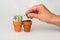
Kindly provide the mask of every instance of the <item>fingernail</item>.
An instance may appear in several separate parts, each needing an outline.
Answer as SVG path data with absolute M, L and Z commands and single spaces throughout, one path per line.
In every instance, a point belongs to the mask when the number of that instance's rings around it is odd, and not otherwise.
M 30 15 L 32 14 L 28 14 L 28 17 L 32 16 Z

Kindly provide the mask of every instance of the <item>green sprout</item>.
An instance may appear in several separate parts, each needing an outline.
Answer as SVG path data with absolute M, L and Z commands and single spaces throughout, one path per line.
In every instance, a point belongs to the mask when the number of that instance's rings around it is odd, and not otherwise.
M 21 22 L 22 20 L 22 16 L 20 15 L 16 15 L 15 17 L 14 15 L 14 20 L 17 22 Z

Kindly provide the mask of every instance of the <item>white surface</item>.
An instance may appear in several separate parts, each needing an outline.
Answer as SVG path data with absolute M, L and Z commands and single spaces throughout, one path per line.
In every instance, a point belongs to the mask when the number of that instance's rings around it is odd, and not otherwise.
M 54 25 L 47 24 L 36 19 L 32 19 L 33 22 L 31 32 L 27 33 L 23 32 L 23 29 L 22 32 L 16 33 L 14 32 L 12 22 L 13 20 L 13 16 L 17 14 L 21 14 L 25 17 L 22 18 L 24 19 L 22 20 L 27 19 L 25 15 L 25 11 L 27 10 L 34 5 L 42 3 L 51 11 L 56 14 L 59 14 L 60 16 L 60 0 L 24 0 L 26 1 L 22 0 L 0 0 L 0 40 L 60 40 L 60 28 Z

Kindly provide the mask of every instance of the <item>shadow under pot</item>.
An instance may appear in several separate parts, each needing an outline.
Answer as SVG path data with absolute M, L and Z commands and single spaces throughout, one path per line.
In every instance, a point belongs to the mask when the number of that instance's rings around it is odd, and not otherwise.
M 13 20 L 13 24 L 15 32 L 21 32 L 22 24 L 22 22 L 14 22 Z
M 31 28 L 32 22 L 31 20 L 24 20 L 23 23 L 25 33 L 26 32 L 30 32 Z

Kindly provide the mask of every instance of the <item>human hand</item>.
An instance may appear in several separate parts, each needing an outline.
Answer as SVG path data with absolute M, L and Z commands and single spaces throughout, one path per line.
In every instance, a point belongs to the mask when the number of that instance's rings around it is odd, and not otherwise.
M 26 15 L 30 18 L 35 18 L 45 22 L 50 23 L 53 18 L 55 15 L 48 10 L 43 4 L 41 4 L 39 5 L 33 6 L 33 7 L 26 11 Z

